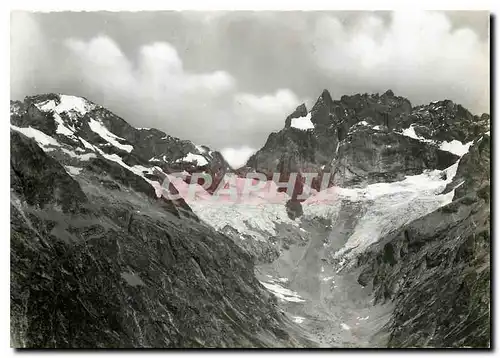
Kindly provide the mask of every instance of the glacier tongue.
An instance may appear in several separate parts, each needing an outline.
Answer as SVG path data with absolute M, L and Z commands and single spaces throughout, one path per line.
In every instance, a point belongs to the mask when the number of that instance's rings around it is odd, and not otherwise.
M 318 193 L 315 197 L 308 199 L 304 204 L 304 216 L 316 216 L 333 219 L 333 226 L 343 224 L 337 221 L 343 201 L 360 203 L 365 209 L 360 217 L 355 218 L 357 222 L 354 228 L 348 237 L 344 247 L 335 253 L 334 258 L 339 259 L 343 258 L 343 263 L 348 264 L 350 258 L 360 253 L 383 236 L 394 230 L 451 202 L 454 194 L 454 190 L 444 194 L 440 194 L 452 180 L 456 173 L 459 161 L 443 171 L 437 170 L 427 171 L 418 175 L 408 176 L 402 181 L 390 183 L 376 183 L 361 189 L 343 188 L 331 188 L 327 191 Z
M 452 180 L 456 173 L 459 160 L 455 164 L 444 170 L 428 170 L 418 175 L 408 176 L 400 182 L 370 184 L 365 188 L 349 188 L 333 187 L 315 194 L 302 203 L 304 214 L 301 219 L 291 220 L 287 215 L 285 205 L 286 199 L 278 203 L 262 201 L 245 203 L 221 202 L 200 199 L 210 197 L 200 185 L 196 190 L 196 197 L 190 199 L 186 194 L 189 186 L 180 179 L 172 179 L 176 187 L 199 217 L 217 230 L 221 230 L 228 226 L 234 229 L 242 235 L 263 241 L 276 234 L 276 226 L 286 224 L 297 228 L 302 220 L 313 220 L 318 217 L 333 220 L 332 226 L 343 224 L 337 221 L 343 202 L 359 203 L 363 208 L 363 214 L 355 218 L 357 223 L 347 239 L 343 248 L 338 251 L 335 256 L 341 258 L 348 252 L 349 257 L 361 252 L 384 235 L 394 230 L 451 202 L 454 194 L 453 190 L 446 194 L 440 194 Z

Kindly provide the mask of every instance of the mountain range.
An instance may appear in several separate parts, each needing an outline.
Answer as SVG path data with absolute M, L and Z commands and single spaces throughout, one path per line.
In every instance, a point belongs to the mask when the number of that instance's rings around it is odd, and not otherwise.
M 11 186 L 11 346 L 19 348 L 249 348 L 478 347 L 490 347 L 490 115 L 474 115 L 449 99 L 416 106 L 389 90 L 382 94 L 358 94 L 334 100 L 325 89 L 309 111 L 304 103 L 284 119 L 282 130 L 270 134 L 265 144 L 240 168 L 232 169 L 217 150 L 150 128 L 136 128 L 105 108 L 82 97 L 59 94 L 41 94 L 10 103 Z M 292 192 L 277 191 L 273 199 L 259 192 L 255 201 L 213 201 L 219 187 L 230 189 L 246 185 L 249 173 L 260 174 L 268 188 L 276 189 L 276 177 L 282 182 L 299 173 Z M 166 188 L 182 197 L 170 201 L 163 193 Z M 211 176 L 209 186 L 198 180 L 200 174 Z M 310 183 L 303 179 L 312 172 Z M 309 197 L 299 198 L 307 190 Z

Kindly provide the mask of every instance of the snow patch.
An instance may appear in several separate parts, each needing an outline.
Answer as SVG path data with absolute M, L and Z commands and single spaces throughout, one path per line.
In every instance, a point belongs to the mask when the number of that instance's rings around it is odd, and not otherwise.
M 83 161 L 87 161 L 91 159 L 92 158 L 96 158 L 97 156 L 93 153 L 85 153 L 87 154 L 79 155 L 78 154 L 78 159 L 79 159 Z
M 301 130 L 315 129 L 314 125 L 311 120 L 311 112 L 309 112 L 305 117 L 293 118 L 291 120 L 291 127 Z
M 87 149 L 89 149 L 95 151 L 95 147 L 91 144 L 82 138 L 79 137 L 79 139 Z
M 404 129 L 401 134 L 404 136 L 405 136 L 418 140 L 422 142 L 429 143 L 436 143 L 432 140 L 429 140 L 423 137 L 417 135 L 414 129 L 414 125 L 413 124 L 408 128 Z
M 234 229 L 241 234 L 246 234 L 258 240 L 267 241 L 268 238 L 277 234 L 275 226 L 280 223 L 287 223 L 294 226 L 299 225 L 288 218 L 284 204 L 240 204 L 227 202 L 223 205 L 215 203 L 212 206 L 209 201 L 197 200 L 186 200 L 194 212 L 204 221 L 208 223 L 217 230 L 221 230 L 227 225 Z M 197 195 L 203 195 L 206 191 L 200 187 L 191 189 L 196 191 Z M 178 190 L 179 186 L 175 185 Z
M 40 146 L 45 147 L 41 149 L 48 149 L 47 146 L 55 146 L 59 147 L 61 145 L 55 139 L 40 131 L 32 127 L 22 128 L 11 124 L 10 127 L 14 130 L 19 132 L 29 137 L 34 139 Z
M 74 128 L 71 128 L 71 129 L 67 127 L 62 119 L 59 115 L 59 114 L 54 112 L 53 115 L 55 121 L 57 122 L 58 126 L 56 130 L 56 133 L 62 134 L 68 136 L 74 136 Z
M 45 112 L 52 111 L 56 114 L 60 114 L 64 112 L 71 114 L 75 113 L 82 116 L 92 110 L 96 108 L 96 106 L 83 98 L 75 96 L 65 95 L 60 94 L 59 97 L 60 101 L 57 105 L 55 100 L 49 100 L 36 104 L 36 105 L 40 110 Z
M 131 167 L 123 162 L 122 158 L 115 154 L 110 155 L 103 152 L 103 151 L 96 147 L 96 150 L 104 157 L 109 160 L 113 161 L 117 163 L 128 170 L 141 177 L 147 182 L 155 189 L 155 193 L 158 198 L 161 197 L 164 192 L 161 183 L 149 179 L 144 176 L 144 172 L 152 174 L 154 169 L 162 173 L 166 176 L 166 174 L 159 167 L 149 168 L 140 165 L 136 165 Z
M 205 153 L 208 151 L 200 145 L 195 145 L 196 149 L 201 153 Z
M 275 283 L 270 283 L 260 282 L 262 285 L 277 297 L 283 300 L 291 302 L 305 302 L 298 293 L 295 292 L 285 288 Z
M 69 174 L 74 175 L 79 175 L 83 168 L 82 168 L 71 166 L 67 165 L 69 166 L 65 166 L 65 168 Z
M 298 316 L 294 316 L 292 317 L 294 322 L 296 323 L 300 323 L 299 324 L 304 322 L 305 318 L 303 317 Z
M 18 103 L 11 103 L 10 106 L 10 115 L 19 115 L 21 110 L 21 109 Z
M 445 169 L 444 171 L 446 175 L 447 179 L 446 181 L 449 182 L 452 180 L 448 178 L 454 178 L 457 172 L 460 160 L 459 160 L 451 166 Z
M 114 146 L 127 152 L 131 152 L 133 150 L 133 146 L 129 145 L 125 145 L 118 142 L 117 139 L 125 140 L 123 138 L 119 137 L 112 133 L 99 121 L 94 120 L 90 118 L 89 125 L 92 131 L 96 133 L 109 143 Z
M 218 195 L 211 196 L 203 187 L 197 184 L 191 186 L 179 178 L 169 175 L 170 180 L 195 213 L 204 221 L 217 230 L 222 230 L 227 226 L 231 227 L 241 235 L 246 234 L 257 240 L 267 241 L 270 236 L 276 235 L 276 225 L 282 223 L 299 228 L 300 220 L 294 222 L 287 216 L 285 204 L 290 197 L 284 192 L 277 192 L 277 185 L 272 181 L 267 181 L 261 190 L 252 192 L 247 195 L 242 195 L 242 190 L 253 184 L 252 179 L 245 179 L 234 176 L 224 180 L 229 187 L 223 191 L 232 191 L 237 195 L 236 199 L 229 194 L 225 194 L 219 191 Z
M 468 152 L 470 147 L 473 143 L 473 141 L 464 144 L 461 142 L 457 140 L 452 140 L 454 141 L 448 142 L 443 141 L 440 146 L 441 150 L 450 152 L 457 155 L 461 157 L 462 156 Z
M 203 156 L 198 154 L 194 154 L 190 152 L 183 158 L 176 160 L 176 162 L 184 161 L 187 162 L 196 162 L 198 166 L 202 166 L 208 164 L 208 162 Z
M 60 99 L 60 103 L 56 108 L 59 113 L 61 112 L 74 111 L 82 115 L 84 115 L 88 112 L 96 107 L 96 106 L 91 103 L 83 98 L 75 96 L 65 95 L 59 95 Z

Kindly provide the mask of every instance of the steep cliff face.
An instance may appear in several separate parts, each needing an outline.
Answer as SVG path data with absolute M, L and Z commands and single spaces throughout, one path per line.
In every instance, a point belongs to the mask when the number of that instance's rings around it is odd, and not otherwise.
M 11 140 L 11 343 L 12 347 L 39 348 L 213 347 L 294 347 L 315 345 L 300 335 L 289 319 L 278 309 L 276 300 L 255 277 L 253 258 L 233 243 L 231 239 L 201 222 L 186 203 L 174 203 L 157 196 L 158 187 L 144 175 L 152 168 L 131 164 L 130 158 L 142 159 L 152 155 L 127 136 L 128 132 L 141 133 L 120 121 L 116 128 L 112 124 L 118 118 L 110 115 L 107 123 L 104 109 L 92 110 L 84 115 L 72 113 L 82 107 L 74 106 L 49 112 L 40 111 L 29 98 L 26 104 L 13 104 Z M 98 134 L 86 126 L 93 121 L 101 121 Z M 85 109 L 94 105 L 81 99 L 73 99 Z M 45 99 L 57 102 L 60 96 L 52 95 Z
M 305 106 L 301 106 L 286 119 L 284 129 L 270 135 L 264 147 L 249 159 L 247 166 L 264 173 L 279 171 L 297 172 L 297 171 L 318 173 L 319 178 L 324 173 L 331 173 L 331 185 L 346 187 L 360 187 L 379 182 L 392 182 L 404 179 L 405 175 L 421 174 L 425 169 L 444 169 L 455 162 L 472 140 L 489 129 L 489 116 L 485 114 L 480 117 L 473 115 L 461 106 L 447 100 L 412 108 L 411 103 L 405 98 L 396 96 L 389 90 L 383 94 L 342 96 L 340 100 L 333 100 L 326 89 L 320 96 L 309 113 L 305 113 Z M 299 122 L 293 122 L 299 115 L 302 121 L 310 121 L 310 126 L 301 126 Z
M 363 329 L 351 325 L 370 325 L 373 319 L 383 322 L 376 312 L 378 307 L 392 307 L 385 323 L 374 330 L 383 336 L 381 346 L 398 347 L 488 347 L 490 342 L 490 119 L 488 115 L 475 116 L 461 106 L 448 100 L 412 107 L 409 101 L 388 91 L 382 95 L 364 95 L 344 96 L 337 102 L 325 90 L 309 113 L 296 112 L 290 116 L 283 130 L 271 134 L 265 146 L 249 160 L 248 165 L 259 171 L 275 170 L 280 172 L 315 171 L 321 176 L 329 172 L 331 188 L 302 202 L 303 212 L 301 223 L 326 219 L 330 228 L 322 241 L 315 241 L 316 232 L 309 230 L 310 243 L 305 251 L 292 244 L 302 255 L 300 260 L 290 262 L 282 254 L 275 267 L 283 277 L 290 277 L 290 287 L 303 296 L 320 292 L 320 301 L 312 299 L 314 310 L 329 304 L 332 299 L 347 311 L 358 312 L 357 322 L 347 314 L 341 316 L 345 323 L 344 329 L 363 338 Z M 371 303 L 361 309 L 342 304 L 345 297 L 336 295 L 335 290 L 342 286 L 350 292 L 357 285 L 348 280 L 353 277 L 366 292 L 373 290 Z M 293 118 L 299 116 L 313 125 L 294 127 Z M 337 282 L 330 287 L 315 282 L 317 277 Z M 283 263 L 296 266 L 289 276 L 281 268 Z M 316 318 L 309 309 L 302 312 L 312 323 Z M 368 321 L 360 323 L 360 312 L 370 312 Z M 321 257 L 323 261 L 320 272 L 313 262 Z M 321 337 L 330 344 L 338 344 L 338 340 Z M 330 305 L 329 315 L 337 310 Z M 361 300 L 357 294 L 350 299 Z M 321 329 L 330 329 L 322 324 Z
M 380 182 L 391 182 L 403 180 L 405 176 L 421 174 L 425 169 L 445 169 L 458 160 L 458 156 L 452 153 L 440 150 L 416 139 L 402 135 L 394 131 L 380 130 L 369 125 L 363 123 L 355 126 L 350 129 L 345 139 L 339 146 L 338 152 L 332 163 L 332 184 L 349 187 L 356 186 L 365 186 L 369 184 Z
M 364 269 L 358 280 L 363 286 L 372 285 L 377 303 L 393 301 L 396 308 L 391 319 L 389 347 L 411 346 L 426 347 L 488 347 L 490 343 L 490 178 L 490 135 L 484 135 L 474 143 L 470 150 L 460 161 L 455 179 L 459 183 L 452 202 L 384 237 L 359 257 L 359 263 Z

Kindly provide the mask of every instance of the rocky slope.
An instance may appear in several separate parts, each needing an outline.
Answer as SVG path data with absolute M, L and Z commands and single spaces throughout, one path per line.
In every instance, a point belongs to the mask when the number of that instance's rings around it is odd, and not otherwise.
M 404 179 L 405 175 L 421 174 L 426 169 L 445 169 L 454 163 L 467 145 L 481 133 L 485 132 L 489 126 L 489 116 L 485 114 L 480 117 L 474 116 L 461 106 L 447 100 L 411 108 L 411 103 L 405 98 L 396 96 L 389 90 L 383 94 L 344 96 L 339 100 L 333 100 L 326 89 L 320 96 L 309 113 L 303 104 L 286 119 L 284 129 L 270 135 L 265 145 L 248 160 L 247 166 L 264 173 L 278 171 L 292 172 L 297 171 L 318 173 L 319 178 L 325 173 L 331 173 L 330 184 L 346 187 L 360 187 L 379 182 L 392 182 Z M 309 126 L 304 127 L 298 119 L 311 122 Z
M 488 347 L 490 343 L 490 165 L 490 135 L 484 135 L 474 143 L 470 150 L 460 161 L 456 178 L 461 184 L 455 193 L 452 203 L 410 223 L 384 237 L 365 252 L 359 259 L 359 263 L 364 269 L 358 279 L 362 285 L 373 285 L 377 303 L 393 300 L 396 308 L 389 326 L 391 331 L 389 346 L 460 347 Z
M 28 348 L 220 347 L 292 347 L 312 345 L 277 307 L 277 301 L 255 277 L 252 258 L 225 236 L 201 222 L 185 202 L 171 202 L 157 196 L 158 186 L 148 175 L 153 166 L 144 167 L 151 157 L 165 157 L 164 163 L 158 163 L 159 171 L 196 149 L 190 142 L 180 142 L 154 130 L 137 130 L 106 110 L 80 98 L 55 95 L 29 97 L 24 103 L 14 102 L 11 110 L 11 346 Z M 203 154 L 209 165 L 217 160 L 214 153 L 207 149 Z
M 489 115 L 475 116 L 461 106 L 447 100 L 413 108 L 409 101 L 392 93 L 346 96 L 334 101 L 326 89 L 309 112 L 303 104 L 287 117 L 282 130 L 270 135 L 264 147 L 249 159 L 248 164 L 228 176 L 227 188 L 241 189 L 248 183 L 245 174 L 252 171 L 267 174 L 266 190 L 256 193 L 254 200 L 211 202 L 214 187 L 230 170 L 218 152 L 172 137 L 154 129 L 137 129 L 100 106 L 80 98 L 58 95 L 35 96 L 11 104 L 12 341 L 15 346 L 190 347 L 288 347 L 485 347 L 489 345 L 490 226 L 490 150 Z M 173 181 L 168 187 L 175 193 L 186 193 L 191 174 L 207 172 L 217 179 L 209 189 L 194 184 L 196 198 L 184 196 L 176 201 L 163 200 L 161 183 L 172 172 L 186 170 L 187 178 Z M 282 182 L 294 172 L 318 174 L 309 185 L 300 180 L 291 193 L 279 192 L 271 177 L 277 171 Z M 300 200 L 297 195 L 310 190 L 311 197 Z M 69 319 L 76 312 L 78 321 Z
M 301 324 L 317 332 L 320 344 L 327 346 L 453 347 L 488 347 L 490 335 L 490 175 L 490 136 L 488 115 L 474 116 L 464 108 L 448 100 L 412 107 L 407 99 L 395 96 L 390 90 L 384 94 L 344 96 L 337 102 L 325 90 L 309 113 L 303 104 L 285 120 L 285 128 L 270 135 L 265 145 L 247 163 L 248 169 L 268 173 L 274 171 L 287 174 L 294 171 L 318 173 L 318 183 L 326 173 L 331 174 L 328 189 L 302 202 L 303 214 L 299 221 L 285 224 L 292 228 L 296 222 L 305 232 L 308 243 L 304 246 L 293 232 L 289 232 L 287 249 L 280 245 L 280 256 L 275 262 L 262 266 L 264 271 L 288 280 L 281 285 L 297 292 L 305 301 L 300 308 L 285 303 L 285 307 L 301 317 Z M 325 233 L 317 226 L 320 221 L 328 228 Z M 333 317 L 324 321 L 324 315 Z
M 96 152 L 111 160 L 120 160 L 129 167 L 151 167 L 156 166 L 166 173 L 186 171 L 188 173 L 201 172 L 205 171 L 213 176 L 222 176 L 230 168 L 220 153 L 202 145 L 197 145 L 187 140 L 183 140 L 170 136 L 159 130 L 151 128 L 135 128 L 108 110 L 83 98 L 65 95 L 49 94 L 26 97 L 24 102 L 15 101 L 11 102 L 11 124 L 17 127 L 24 128 L 28 127 L 42 132 L 54 140 L 43 144 L 49 148 L 67 145 L 81 156 Z

